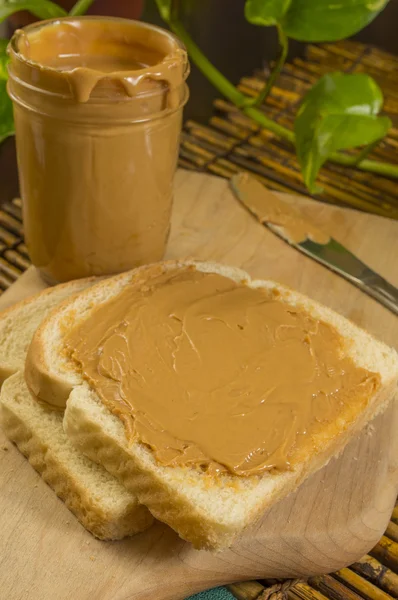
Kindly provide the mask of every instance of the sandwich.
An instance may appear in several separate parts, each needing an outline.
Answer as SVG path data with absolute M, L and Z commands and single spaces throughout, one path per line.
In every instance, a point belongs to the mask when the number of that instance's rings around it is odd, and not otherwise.
M 254 280 L 242 270 L 213 263 L 189 261 L 170 261 L 140 268 L 100 282 L 74 296 L 53 310 L 37 329 L 28 352 L 25 371 L 26 382 L 33 395 L 53 410 L 64 410 L 64 431 L 79 451 L 103 467 L 144 504 L 155 518 L 165 522 L 195 547 L 217 551 L 231 546 L 244 530 L 273 505 L 341 452 L 350 439 L 387 407 L 394 394 L 398 378 L 398 354 L 343 317 L 300 294 L 274 282 Z

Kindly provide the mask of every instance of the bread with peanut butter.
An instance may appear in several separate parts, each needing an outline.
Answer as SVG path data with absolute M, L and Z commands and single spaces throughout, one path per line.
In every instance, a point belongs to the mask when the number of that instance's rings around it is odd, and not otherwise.
M 10 307 L 0 313 L 0 385 L 10 376 L 18 371 L 23 370 L 27 351 L 34 333 L 46 314 L 58 304 L 73 294 L 80 292 L 99 280 L 94 277 L 72 281 L 66 284 L 49 288 Z
M 77 448 L 119 478 L 158 519 L 165 522 L 196 547 L 217 550 L 230 546 L 249 524 L 341 451 L 354 434 L 385 408 L 395 392 L 398 378 L 398 355 L 392 350 L 344 318 L 313 301 L 274 282 L 251 280 L 247 272 L 211 263 L 187 262 L 168 262 L 141 268 L 100 283 L 60 306 L 43 323 L 33 338 L 26 365 L 27 384 L 45 402 L 67 404 L 63 427 Z
M 62 429 L 63 412 L 46 409 L 35 400 L 26 386 L 23 373 L 27 349 L 36 328 L 48 313 L 63 300 L 93 284 L 98 278 L 80 280 L 51 288 L 17 304 L 0 314 L 0 374 L 2 386 L 0 397 L 0 422 L 8 438 L 13 441 L 46 482 L 65 503 L 87 530 L 100 539 L 120 539 L 143 530 L 151 524 L 152 518 L 147 509 L 139 504 L 136 497 L 102 467 L 93 462 L 77 450 Z

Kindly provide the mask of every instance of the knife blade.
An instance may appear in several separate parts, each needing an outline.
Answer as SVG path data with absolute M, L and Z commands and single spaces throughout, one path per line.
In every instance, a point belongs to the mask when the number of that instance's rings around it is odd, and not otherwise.
M 231 178 L 230 182 L 232 190 L 240 202 L 264 225 L 290 245 L 314 260 L 320 263 L 344 278 L 380 303 L 398 316 L 398 289 L 370 268 L 351 252 L 335 239 L 331 237 L 324 243 L 315 242 L 309 235 L 300 241 L 294 240 L 285 226 L 266 219 L 266 204 L 272 193 L 259 183 L 257 179 L 247 174 L 238 173 Z M 248 196 L 248 187 L 241 184 L 243 180 L 247 183 L 249 177 L 256 182 L 256 190 L 261 192 L 260 186 L 263 190 L 263 197 L 259 198 L 258 193 L 254 203 Z M 290 208 L 288 203 L 278 199 L 283 214 L 285 217 Z M 264 200 L 264 216 L 259 215 L 259 200 Z M 297 208 L 295 208 L 295 215 L 297 215 Z M 275 220 L 275 214 L 271 217 Z

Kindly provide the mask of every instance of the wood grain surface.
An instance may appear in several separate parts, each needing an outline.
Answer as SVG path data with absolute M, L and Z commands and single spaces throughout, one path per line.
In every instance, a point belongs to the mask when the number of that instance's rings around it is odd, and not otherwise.
M 230 550 L 217 554 L 194 550 L 165 525 L 157 523 L 147 532 L 120 542 L 100 542 L 88 534 L 0 431 L 0 597 L 9 600 L 178 600 L 192 593 L 218 584 L 256 578 L 304 576 L 334 571 L 358 559 L 377 543 L 387 525 L 397 493 L 398 457 L 397 437 L 398 409 L 393 405 L 348 446 L 340 457 L 305 482 L 298 491 L 277 504 Z M 191 257 L 214 260 L 243 267 L 253 276 L 278 280 L 337 310 L 391 345 L 398 344 L 398 318 L 345 281 L 297 252 L 256 222 L 234 198 L 224 179 L 180 170 L 176 179 L 176 195 L 168 258 Z M 299 203 L 303 210 L 374 269 L 397 286 L 398 222 L 291 197 L 289 201 Z M 0 299 L 1 308 L 37 291 L 44 286 L 31 268 Z

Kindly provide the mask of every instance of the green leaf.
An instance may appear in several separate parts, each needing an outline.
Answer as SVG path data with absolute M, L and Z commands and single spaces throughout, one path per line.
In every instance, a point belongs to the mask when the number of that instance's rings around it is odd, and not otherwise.
M 87 13 L 87 11 L 93 3 L 93 0 L 78 0 L 69 12 L 70 17 L 71 16 L 78 16 L 83 15 Z
M 7 67 L 9 60 L 8 54 L 7 53 L 7 49 L 9 41 L 10 40 L 4 39 L 0 39 L 0 80 L 7 80 L 8 78 L 8 72 Z
M 295 126 L 296 149 L 304 180 L 309 190 L 313 191 L 318 171 L 331 154 L 336 151 L 371 144 L 383 138 L 391 125 L 390 118 L 377 116 L 383 104 L 383 96 L 380 89 L 373 79 L 365 74 L 345 74 L 337 72 L 325 75 L 317 82 L 305 96 L 296 117 Z
M 290 5 L 292 0 L 246 0 L 245 9 L 245 18 L 251 23 L 256 25 L 269 26 L 275 25 L 280 22 Z
M 335 41 L 346 38 L 358 32 L 371 22 L 383 9 L 390 0 L 246 0 L 245 9 L 245 15 L 248 21 L 256 25 L 266 26 L 279 24 L 287 36 L 300 41 L 313 42 Z M 157 0 L 158 4 L 167 3 L 163 0 Z
M 292 0 L 289 9 L 282 20 L 281 25 L 284 29 L 287 36 L 300 41 L 314 42 L 337 41 L 352 36 L 371 22 L 385 7 L 389 0 Z
M 11 99 L 8 95 L 6 87 L 7 84 L 8 74 L 7 66 L 9 59 L 6 51 L 9 41 L 5 39 L 0 39 L 0 143 L 5 139 L 15 133 L 14 126 L 13 112 Z
M 156 3 L 160 14 L 162 18 L 166 23 L 170 22 L 172 0 L 156 0 Z
M 176 22 L 179 21 L 185 17 L 191 17 L 197 5 L 198 0 L 159 0 L 155 0 L 159 12 L 162 18 L 171 28 L 175 33 Z
M 7 92 L 6 87 L 7 82 L 4 80 L 0 80 L 0 143 L 5 139 L 15 133 L 14 124 L 12 105 L 11 99 L 9 97 Z
M 47 19 L 65 16 L 67 15 L 66 11 L 55 3 L 48 0 L 0 0 L 0 22 L 4 21 L 7 18 L 14 13 L 24 10 L 27 10 L 40 19 Z

